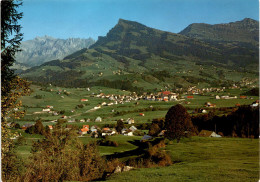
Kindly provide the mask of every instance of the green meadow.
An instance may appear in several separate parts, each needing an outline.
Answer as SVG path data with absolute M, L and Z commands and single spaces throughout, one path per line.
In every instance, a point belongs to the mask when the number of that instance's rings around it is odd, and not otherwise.
M 161 148 L 170 154 L 172 159 L 175 163 L 170 166 L 166 167 L 143 168 L 135 169 L 131 171 L 113 175 L 106 181 L 113 182 L 135 182 L 144 181 L 155 182 L 162 181 L 160 182 L 179 181 L 196 181 L 200 182 L 209 181 L 232 181 L 236 182 L 241 181 L 254 182 L 259 179 L 259 148 L 257 139 L 226 138 L 213 138 L 193 137 L 190 139 L 185 139 L 178 143 L 173 142 L 167 145 L 166 148 Z
M 91 126 L 96 125 L 101 127 L 107 124 L 115 124 L 118 119 L 134 118 L 135 123 L 151 123 L 152 119 L 165 117 L 169 108 L 175 104 L 180 103 L 187 107 L 190 113 L 197 108 L 204 108 L 205 102 L 210 102 L 216 104 L 216 108 L 225 107 L 233 107 L 238 103 L 241 105 L 250 104 L 259 98 L 254 96 L 244 99 L 238 97 L 248 90 L 246 89 L 230 89 L 220 93 L 208 93 L 204 95 L 194 95 L 194 99 L 187 99 L 185 94 L 181 96 L 186 100 L 178 101 L 163 102 L 156 101 L 138 100 L 110 106 L 101 106 L 101 108 L 93 111 L 92 108 L 104 102 L 109 103 L 109 99 L 93 97 L 92 94 L 98 94 L 100 93 L 122 95 L 129 95 L 131 92 L 101 87 L 92 87 L 89 92 L 86 88 L 65 88 L 50 86 L 44 90 L 39 86 L 32 85 L 33 93 L 29 96 L 22 97 L 23 107 L 21 108 L 27 111 L 25 117 L 19 120 L 14 120 L 21 126 L 26 123 L 34 123 L 37 119 L 41 118 L 44 126 L 56 124 L 51 120 L 58 120 L 62 114 L 77 120 L 90 118 L 92 122 L 83 122 L 65 123 L 64 125 L 68 124 L 75 125 L 80 129 L 85 123 Z M 120 182 L 124 181 L 135 182 L 144 181 L 155 182 L 159 181 L 163 182 L 174 181 L 197 181 L 201 182 L 208 181 L 257 181 L 259 177 L 259 154 L 258 139 L 232 138 L 213 138 L 194 137 L 182 139 L 180 143 L 168 141 L 166 147 L 160 149 L 165 151 L 172 157 L 173 165 L 165 167 L 140 168 L 118 174 L 113 174 L 106 180 L 112 182 L 116 181 Z M 136 140 L 140 140 L 143 136 L 129 136 L 118 135 L 114 136 L 110 136 L 109 140 L 117 142 L 118 147 L 106 146 L 98 146 L 99 153 L 103 156 L 135 150 L 139 147 L 134 144 Z M 32 135 L 25 133 L 22 129 L 12 131 L 21 133 L 24 139 L 20 145 L 16 145 L 16 151 L 19 157 L 25 161 L 25 163 L 29 161 L 30 152 L 33 143 L 44 138 L 40 135 Z M 39 112 L 48 105 L 54 106 L 53 111 L 62 111 L 65 113 L 55 116 L 47 113 L 41 114 L 34 114 L 34 112 Z M 85 135 L 77 138 L 84 144 L 100 140 L 89 137 L 91 135 Z M 237 96 L 239 99 L 215 99 L 215 95 L 226 95 Z M 98 123 L 93 120 L 100 115 L 102 122 Z M 134 155 L 126 158 L 119 159 L 123 161 L 136 156 Z M 83 108 L 75 108 L 79 104 L 84 104 Z M 89 100 L 86 102 L 80 102 L 84 98 Z M 36 95 L 42 96 L 37 100 Z M 60 89 L 62 94 L 57 94 Z M 64 94 L 64 90 L 70 94 Z M 141 112 L 145 116 L 139 116 Z M 151 107 L 155 109 L 154 111 L 150 109 Z
M 135 169 L 131 171 L 118 174 L 114 174 L 106 180 L 110 182 L 116 181 L 120 182 L 125 181 L 137 182 L 142 181 L 148 181 L 155 182 L 160 180 L 164 182 L 173 181 L 202 181 L 200 182 L 209 181 L 243 181 L 253 182 L 258 180 L 259 176 L 259 152 L 258 139 L 226 138 L 215 138 L 194 137 L 182 139 L 179 144 L 175 141 L 171 142 L 166 142 L 168 143 L 165 148 L 161 148 L 161 150 L 165 150 L 171 156 L 173 163 L 172 165 L 165 167 L 141 168 Z M 133 150 L 137 148 L 133 143 L 133 141 L 142 139 L 140 136 L 129 137 L 129 136 L 118 135 L 109 137 L 109 140 L 115 141 L 118 143 L 118 147 L 99 146 L 98 148 L 101 155 L 108 155 L 116 152 L 119 153 Z M 23 132 L 26 141 L 21 145 L 16 148 L 17 153 L 26 163 L 30 154 L 30 149 L 33 142 L 42 138 L 42 135 L 30 135 Z M 80 141 L 85 144 L 97 140 L 87 136 L 85 137 L 79 137 Z
M 114 123 L 119 119 L 133 118 L 136 123 L 143 123 L 150 122 L 152 119 L 164 117 L 170 107 L 178 103 L 182 104 L 189 109 L 190 114 L 195 109 L 204 107 L 205 102 L 210 102 L 216 104 L 216 108 L 225 107 L 233 107 L 237 104 L 243 105 L 246 104 L 250 104 L 259 98 L 254 96 L 253 96 L 248 99 L 240 99 L 239 96 L 247 90 L 231 89 L 221 93 L 208 93 L 204 95 L 194 95 L 194 99 L 186 99 L 186 94 L 181 96 L 186 100 L 178 101 L 171 101 L 167 102 L 157 101 L 140 100 L 128 102 L 124 102 L 124 104 L 120 104 L 108 106 L 101 106 L 101 108 L 96 110 L 90 110 L 104 102 L 108 103 L 112 102 L 109 99 L 93 97 L 93 93 L 97 95 L 99 93 L 119 95 L 129 95 L 131 92 L 102 87 L 91 87 L 89 92 L 86 88 L 65 88 L 50 86 L 42 91 L 41 87 L 33 85 L 32 88 L 34 91 L 30 96 L 26 96 L 22 98 L 23 105 L 22 110 L 26 110 L 25 118 L 15 121 L 21 124 L 28 123 L 32 123 L 41 118 L 45 123 L 44 125 L 54 124 L 48 122 L 51 121 L 56 120 L 62 116 L 60 115 L 65 115 L 77 120 L 84 119 L 91 119 L 91 125 L 98 116 L 102 117 L 103 123 L 109 124 Z M 52 114 L 44 113 L 35 114 L 35 112 L 39 112 L 48 105 L 54 106 L 53 111 L 63 111 L 64 113 L 54 117 Z M 215 99 L 215 95 L 228 95 L 237 96 L 239 99 Z M 88 99 L 88 102 L 81 102 L 80 99 Z M 83 104 L 85 105 L 81 108 L 75 106 Z M 151 107 L 155 108 L 154 111 L 148 110 Z M 139 113 L 144 113 L 144 116 L 140 116 Z M 70 94 L 64 94 L 64 90 Z M 61 94 L 57 94 L 60 89 Z M 40 98 L 35 98 L 40 95 Z M 49 91 L 51 89 L 54 91 Z

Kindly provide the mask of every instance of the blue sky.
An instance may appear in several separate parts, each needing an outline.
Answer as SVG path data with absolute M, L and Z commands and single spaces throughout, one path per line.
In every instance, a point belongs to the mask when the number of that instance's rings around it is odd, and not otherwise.
M 21 24 L 23 28 L 24 40 L 34 39 L 37 36 L 42 36 L 47 35 L 58 38 L 67 38 L 71 37 L 78 38 L 86 38 L 91 37 L 97 40 L 98 36 L 105 36 L 108 31 L 115 26 L 119 18 L 135 21 L 139 22 L 147 26 L 158 29 L 175 33 L 179 32 L 192 23 L 207 23 L 211 24 L 224 23 L 241 20 L 245 18 L 259 19 L 259 4 L 258 0 L 23 0 L 23 5 L 20 9 L 24 14 Z

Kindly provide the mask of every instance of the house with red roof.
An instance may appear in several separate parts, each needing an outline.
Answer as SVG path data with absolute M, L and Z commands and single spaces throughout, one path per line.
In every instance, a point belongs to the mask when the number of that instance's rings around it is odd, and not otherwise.
M 84 135 L 85 133 L 86 135 L 89 130 L 89 128 L 82 128 L 81 130 L 80 128 L 79 134 Z
M 161 93 L 163 94 L 161 95 L 167 96 L 172 93 L 169 91 L 165 91 Z
M 89 130 L 89 125 L 83 125 L 83 128 L 88 128 Z

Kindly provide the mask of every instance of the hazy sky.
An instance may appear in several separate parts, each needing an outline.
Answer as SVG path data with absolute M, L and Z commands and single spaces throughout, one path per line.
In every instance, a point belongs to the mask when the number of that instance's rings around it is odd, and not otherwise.
M 119 18 L 136 21 L 150 27 L 171 32 L 178 33 L 191 23 L 207 23 L 211 24 L 224 23 L 241 20 L 245 18 L 259 19 L 259 4 L 258 0 L 23 0 L 23 6 L 19 9 L 25 14 L 21 22 L 23 27 L 22 31 L 24 34 L 24 40 L 34 39 L 37 36 L 49 35 L 58 38 L 66 38 L 73 37 L 86 38 L 91 37 L 97 40 L 97 36 L 105 36 L 108 31 L 115 26 Z

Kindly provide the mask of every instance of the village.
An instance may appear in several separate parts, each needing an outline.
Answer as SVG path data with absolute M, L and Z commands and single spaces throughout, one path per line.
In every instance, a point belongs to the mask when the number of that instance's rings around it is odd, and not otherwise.
M 115 107 L 111 106 L 122 105 L 132 103 L 139 106 L 139 102 L 144 101 L 151 103 L 147 111 L 152 111 L 153 107 L 152 103 L 158 102 L 161 103 L 175 102 L 189 106 L 192 102 L 196 101 L 197 97 L 206 93 L 210 93 L 211 102 L 206 101 L 200 108 L 191 111 L 191 114 L 201 113 L 206 114 L 212 108 L 217 108 L 217 104 L 213 103 L 212 102 L 220 100 L 245 100 L 251 104 L 251 107 L 258 107 L 259 103 L 259 100 L 253 101 L 248 101 L 254 98 L 242 95 L 238 96 L 233 96 L 230 94 L 225 95 L 223 92 L 227 89 L 225 88 L 211 88 L 199 89 L 195 87 L 190 87 L 187 91 L 181 94 L 169 91 L 163 91 L 155 93 L 144 93 L 139 95 L 134 92 L 131 92 L 127 94 L 104 94 L 101 89 L 92 93 L 90 88 L 87 88 L 82 91 L 87 93 L 85 96 L 80 98 L 77 102 L 78 103 L 76 107 L 70 110 L 71 114 L 67 115 L 60 111 L 60 109 L 56 109 L 53 105 L 47 105 L 40 110 L 42 111 L 36 111 L 31 114 L 35 116 L 45 114 L 56 117 L 56 119 L 49 121 L 47 125 L 51 131 L 56 123 L 66 123 L 66 127 L 68 130 L 74 128 L 75 130 L 74 124 L 78 123 L 82 123 L 76 127 L 76 131 L 79 137 L 90 136 L 94 138 L 105 136 L 117 135 L 120 134 L 126 136 L 146 136 L 148 132 L 139 131 L 135 125 L 135 118 L 139 117 L 141 118 L 145 116 L 145 113 L 141 112 L 137 113 L 137 115 L 130 117 L 125 117 L 115 120 L 111 120 L 112 123 L 116 123 L 119 119 L 126 125 L 120 130 L 116 130 L 115 127 L 108 127 L 103 125 L 108 122 L 104 122 L 102 117 L 97 115 L 94 120 L 86 117 L 87 116 L 81 117 L 82 114 L 94 113 L 105 108 L 111 107 L 110 113 L 115 113 Z M 92 99 L 96 98 L 103 101 L 91 108 L 86 110 L 83 110 L 76 114 L 75 115 L 77 108 L 84 108 L 84 105 Z M 59 95 L 61 99 L 68 97 L 72 94 L 64 89 L 50 89 L 49 92 Z M 21 128 L 24 130 L 34 125 L 34 123 L 24 123 Z M 218 137 L 220 136 L 212 131 L 209 136 Z M 208 131 L 203 132 L 207 134 L 200 133 L 199 136 L 208 136 Z M 240 103 L 236 103 L 233 107 L 239 107 Z M 162 131 L 159 136 L 163 135 Z M 232 88 L 233 89 L 239 89 L 237 88 Z

